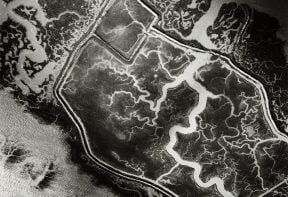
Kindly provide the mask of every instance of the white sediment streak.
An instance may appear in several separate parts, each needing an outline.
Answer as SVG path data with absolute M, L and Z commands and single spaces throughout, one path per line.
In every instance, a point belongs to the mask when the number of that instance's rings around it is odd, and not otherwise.
M 209 10 L 200 18 L 200 20 L 195 23 L 192 31 L 191 34 L 184 38 L 187 40 L 196 40 L 208 49 L 217 49 L 216 45 L 212 43 L 211 39 L 212 38 L 208 37 L 207 30 L 209 26 L 213 26 L 213 24 L 218 15 L 221 8 L 223 4 L 233 2 L 237 3 L 237 1 L 233 0 L 223 0 L 219 1 L 215 0 L 214 1 L 212 0 L 211 3 Z
M 191 34 L 184 39 L 191 40 L 196 40 L 200 43 L 205 47 L 209 49 L 216 49 L 215 43 L 214 45 L 209 37 L 208 38 L 207 31 L 208 27 L 213 24 L 215 20 L 218 15 L 220 9 L 223 3 L 224 2 L 214 1 L 212 0 L 211 3 L 210 7 L 206 14 L 201 17 L 200 20 L 195 23 L 193 28 Z
M 199 95 L 199 101 L 196 106 L 189 115 L 189 127 L 184 127 L 180 125 L 176 125 L 172 127 L 169 131 L 170 140 L 166 147 L 167 152 L 174 158 L 177 163 L 176 166 L 181 165 L 190 167 L 194 169 L 194 179 L 197 184 L 201 187 L 207 188 L 211 186 L 216 185 L 218 190 L 223 196 L 228 197 L 233 196 L 233 194 L 224 188 L 224 183 L 222 179 L 218 177 L 212 177 L 208 182 L 203 182 L 200 177 L 202 167 L 199 163 L 190 161 L 183 160 L 181 157 L 173 148 L 176 145 L 177 141 L 176 133 L 186 134 L 190 134 L 197 131 L 197 124 L 196 119 L 199 114 L 205 110 L 208 98 L 214 98 L 218 97 L 214 95 L 199 83 L 195 79 L 198 69 L 208 63 L 211 56 L 209 53 L 197 53 L 193 51 L 193 54 L 195 54 L 196 59 L 187 67 L 183 74 L 178 77 L 171 83 L 165 85 L 162 90 L 162 96 L 157 102 L 155 107 L 155 111 L 159 113 L 161 104 L 166 99 L 168 90 L 175 87 L 179 86 L 182 82 L 186 81 L 190 87 L 194 89 Z M 163 176 L 162 175 L 157 179 L 158 183 Z M 164 174 L 165 176 L 169 174 L 170 170 L 169 172 Z
M 33 48 L 33 50 L 24 49 L 20 52 L 18 61 L 16 66 L 18 74 L 15 77 L 15 82 L 21 89 L 24 94 L 29 94 L 29 88 L 33 90 L 34 92 L 38 93 L 42 90 L 38 87 L 52 71 L 51 70 L 54 64 L 52 62 L 47 64 L 43 70 L 35 75 L 33 79 L 30 78 L 24 68 L 24 63 L 27 58 L 36 63 L 41 63 L 49 59 L 48 58 L 44 48 L 41 46 L 40 42 L 37 37 L 38 31 L 37 27 L 30 21 L 22 17 L 13 11 L 20 6 L 27 6 L 35 8 L 37 12 L 35 17 L 44 27 L 48 21 L 44 12 L 40 5 L 39 5 L 37 0 L 28 0 L 30 1 L 22 0 L 15 0 L 5 5 L 5 12 L 2 17 L 8 18 L 9 17 L 10 19 L 24 27 L 26 31 L 26 36 Z M 3 3 L 0 3 L 0 7 L 2 10 Z M 3 22 L 2 19 L 0 22 Z

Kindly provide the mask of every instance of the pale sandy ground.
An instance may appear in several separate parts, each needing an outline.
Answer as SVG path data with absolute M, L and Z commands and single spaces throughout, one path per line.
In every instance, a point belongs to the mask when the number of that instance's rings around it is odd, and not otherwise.
M 31 151 L 31 155 L 23 162 L 8 170 L 4 166 L 3 162 L 4 158 L 2 152 L 0 155 L 0 196 L 11 197 L 71 197 L 69 196 L 86 197 L 94 196 L 101 197 L 108 197 L 117 196 L 107 189 L 108 188 L 94 186 L 91 182 L 91 177 L 82 173 L 80 174 L 77 166 L 72 164 L 69 160 L 67 147 L 63 141 L 63 136 L 61 131 L 57 126 L 53 125 L 49 126 L 40 124 L 38 121 L 29 114 L 23 112 L 24 107 L 17 104 L 9 93 L 2 91 L 0 93 L 0 148 L 5 136 L 10 136 L 9 138 L 23 144 L 25 148 Z M 54 160 L 56 165 L 59 166 L 61 173 L 49 188 L 39 191 L 34 187 L 35 181 L 33 181 L 28 177 L 20 173 L 21 170 L 24 164 L 29 162 L 34 164 L 36 168 L 41 169 L 45 163 L 50 160 Z

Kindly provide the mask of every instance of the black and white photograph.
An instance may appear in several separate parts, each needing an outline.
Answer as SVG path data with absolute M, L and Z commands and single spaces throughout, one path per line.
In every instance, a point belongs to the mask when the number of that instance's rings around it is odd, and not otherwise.
M 288 197 L 288 0 L 0 0 L 0 197 Z

